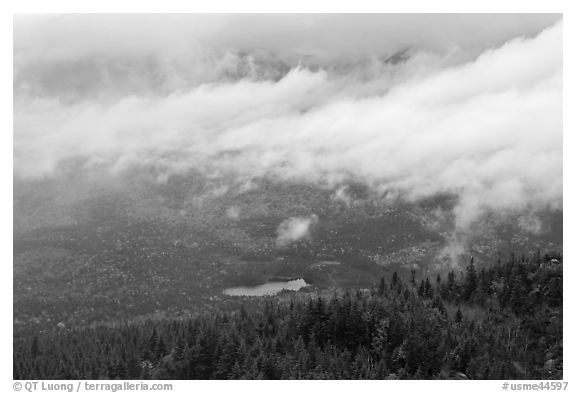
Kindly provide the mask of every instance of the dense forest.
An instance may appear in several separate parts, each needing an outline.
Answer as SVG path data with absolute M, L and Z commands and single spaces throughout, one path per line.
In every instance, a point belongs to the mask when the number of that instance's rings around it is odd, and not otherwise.
M 44 333 L 28 338 L 17 338 L 14 342 L 14 379 L 416 379 L 562 379 L 562 254 L 535 254 L 528 258 L 511 255 L 508 260 L 480 268 L 471 260 L 465 269 L 450 272 L 444 276 L 418 278 L 415 271 L 403 278 L 396 273 L 380 279 L 371 289 L 339 291 L 330 296 L 311 296 L 306 300 L 281 301 L 271 296 L 260 309 L 242 308 L 238 311 L 202 313 L 188 318 L 156 320 L 106 325 Z

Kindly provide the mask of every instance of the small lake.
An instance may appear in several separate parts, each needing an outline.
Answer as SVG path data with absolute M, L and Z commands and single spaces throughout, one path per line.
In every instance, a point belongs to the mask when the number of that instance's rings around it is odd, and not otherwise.
M 276 294 L 283 290 L 297 291 L 308 285 L 302 278 L 289 281 L 271 281 L 260 285 L 252 286 L 239 286 L 226 289 L 223 293 L 230 296 L 271 296 Z

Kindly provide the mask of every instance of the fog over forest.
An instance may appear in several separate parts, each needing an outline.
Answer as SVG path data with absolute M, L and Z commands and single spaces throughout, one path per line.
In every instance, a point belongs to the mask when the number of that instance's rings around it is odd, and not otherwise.
M 562 207 L 562 22 L 557 15 L 409 15 L 206 15 L 83 15 L 17 17 L 15 21 L 14 99 L 14 174 L 17 179 L 41 179 L 80 169 L 100 168 L 111 178 L 139 165 L 156 167 L 157 182 L 164 182 L 172 176 L 193 169 L 214 176 L 225 173 L 248 179 L 265 177 L 316 184 L 336 190 L 349 179 L 364 183 L 383 199 L 412 201 L 440 194 L 458 195 L 457 224 L 464 229 L 486 210 L 502 212 Z
M 441 379 L 562 380 L 563 370 L 563 15 L 559 14 L 54 14 L 50 15 L 18 15 L 14 18 L 13 109 L 13 379 Z

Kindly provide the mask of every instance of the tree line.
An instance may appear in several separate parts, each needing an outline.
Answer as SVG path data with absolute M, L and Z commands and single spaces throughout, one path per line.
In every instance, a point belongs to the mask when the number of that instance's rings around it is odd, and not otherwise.
M 446 275 L 416 279 L 416 272 L 403 279 L 396 273 L 380 280 L 369 290 L 350 290 L 328 296 L 311 295 L 308 299 L 285 301 L 270 297 L 260 309 L 204 313 L 187 318 L 146 321 L 52 332 L 14 340 L 14 379 L 449 379 L 562 379 L 562 254 L 536 254 L 532 257 L 510 258 L 479 269 L 472 258 L 466 269 L 459 272 L 451 271 Z

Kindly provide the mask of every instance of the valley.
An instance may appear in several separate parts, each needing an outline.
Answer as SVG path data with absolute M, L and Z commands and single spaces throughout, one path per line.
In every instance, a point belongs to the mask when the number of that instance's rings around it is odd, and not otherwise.
M 136 173 L 135 180 L 103 189 L 71 178 L 69 184 L 37 184 L 39 192 L 30 192 L 29 184 L 22 188 L 27 194 L 19 194 L 19 184 L 15 188 L 14 282 L 14 335 L 19 336 L 54 330 L 149 317 L 189 315 L 206 310 L 235 310 L 242 304 L 259 305 L 261 298 L 226 296 L 226 288 L 260 285 L 270 281 L 301 279 L 308 284 L 299 291 L 306 293 L 373 287 L 374 277 L 391 275 L 395 270 L 407 278 L 413 269 L 419 277 L 432 276 L 456 269 L 472 255 L 481 264 L 515 253 L 561 250 L 561 214 L 550 213 L 542 219 L 551 229 L 538 235 L 524 231 L 518 226 L 486 220 L 467 242 L 458 262 L 443 253 L 451 241 L 451 199 L 445 198 L 412 204 L 382 202 L 364 188 L 351 184 L 346 187 L 351 203 L 335 199 L 332 190 L 298 184 L 279 183 L 263 180 L 234 187 L 235 181 L 208 180 L 196 174 L 176 177 L 158 185 Z M 307 237 L 284 246 L 276 245 L 277 229 L 282 221 L 295 216 L 305 217 L 314 213 L 319 218 Z M 55 219 L 45 216 L 56 210 L 59 204 L 65 206 L 69 217 Z M 294 292 L 285 291 L 276 296 L 293 296 Z M 36 222 L 35 227 L 26 228 L 27 222 Z

